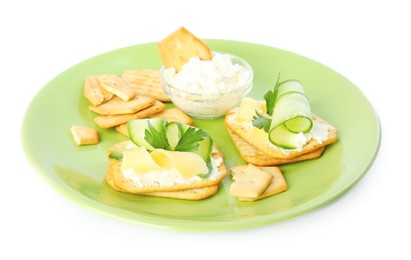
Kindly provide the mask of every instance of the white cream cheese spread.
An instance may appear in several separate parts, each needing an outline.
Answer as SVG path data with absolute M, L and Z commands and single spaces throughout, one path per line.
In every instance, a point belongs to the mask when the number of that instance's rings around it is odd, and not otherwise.
M 163 89 L 170 97 L 175 105 L 188 114 L 195 117 L 208 119 L 215 118 L 222 116 L 229 110 L 237 105 L 241 98 L 248 94 L 252 87 L 253 83 L 253 71 L 247 63 L 238 57 L 227 54 L 215 53 L 212 60 L 201 60 L 197 57 L 191 58 L 182 68 L 177 74 L 173 67 L 163 69 L 161 74 Z
M 174 87 L 188 92 L 194 94 L 222 94 L 234 90 L 248 82 L 252 73 L 242 66 L 238 64 L 233 63 L 230 55 L 218 53 L 214 53 L 213 60 L 201 60 L 197 57 L 192 58 L 183 66 L 181 71 L 177 73 L 175 69 L 172 67 L 165 69 L 164 76 L 167 82 Z
M 195 182 L 202 181 L 201 177 L 197 176 L 192 177 L 187 179 L 182 177 L 179 172 L 175 168 L 171 169 L 166 169 L 159 171 L 151 171 L 143 173 L 138 173 L 134 172 L 132 168 L 123 171 L 123 176 L 131 180 L 135 183 L 140 187 L 165 187 L 165 186 L 169 187 L 180 184 L 189 184 Z M 211 158 L 213 170 L 208 179 L 211 180 L 216 180 L 220 173 L 219 172 L 218 168 L 223 162 L 221 157 L 217 159 Z

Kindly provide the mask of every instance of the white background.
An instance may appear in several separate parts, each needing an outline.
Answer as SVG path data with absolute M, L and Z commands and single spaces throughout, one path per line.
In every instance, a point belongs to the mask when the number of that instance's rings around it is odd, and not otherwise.
M 7 259 L 125 259 L 133 258 L 202 259 L 258 259 L 263 256 L 272 259 L 354 259 L 379 257 L 389 259 L 410 259 L 410 220 L 411 176 L 409 151 L 410 109 L 411 45 L 410 34 L 411 16 L 407 1 L 239 1 L 155 1 L 2 1 L 0 5 L 1 124 L 0 223 L 0 259 Z M 20 129 L 24 112 L 34 95 L 51 79 L 71 66 L 91 57 L 118 48 L 162 39 L 183 24 L 200 38 L 210 38 L 247 41 L 285 49 L 311 58 L 327 65 L 350 79 L 367 97 L 380 116 L 383 136 L 378 157 L 366 176 L 339 200 L 314 212 L 284 222 L 249 230 L 212 233 L 191 233 L 162 230 L 135 225 L 106 217 L 68 200 L 45 182 L 26 160 L 21 146 Z

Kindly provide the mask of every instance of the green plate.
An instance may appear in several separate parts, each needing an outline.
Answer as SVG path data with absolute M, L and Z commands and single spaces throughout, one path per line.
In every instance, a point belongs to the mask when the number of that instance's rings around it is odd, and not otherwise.
M 255 77 L 254 86 L 249 96 L 262 99 L 266 91 L 272 88 L 280 71 L 282 80 L 297 79 L 302 82 L 312 107 L 312 111 L 335 126 L 339 132 L 339 141 L 329 146 L 319 159 L 281 166 L 289 187 L 289 191 L 255 202 L 240 202 L 229 194 L 230 181 L 227 177 L 221 185 L 217 194 L 203 201 L 189 201 L 149 197 L 122 193 L 114 191 L 103 181 L 108 165 L 108 161 L 105 152 L 111 146 L 125 138 L 112 129 L 100 130 L 101 142 L 97 145 L 79 147 L 74 144 L 70 131 L 72 125 L 96 127 L 93 120 L 96 115 L 88 110 L 88 102 L 83 95 L 83 81 L 86 76 L 94 74 L 111 73 L 120 74 L 127 69 L 150 68 L 160 68 L 161 62 L 155 42 L 123 48 L 103 54 L 80 63 L 68 69 L 50 81 L 33 99 L 25 114 L 22 131 L 22 142 L 26 155 L 31 163 L 49 183 L 67 197 L 89 208 L 109 216 L 139 224 L 164 228 L 201 231 L 242 229 L 270 224 L 309 212 L 327 204 L 341 196 L 362 178 L 373 162 L 379 149 L 381 135 L 378 117 L 367 99 L 356 86 L 347 79 L 329 68 L 305 57 L 279 49 L 250 43 L 222 40 L 205 40 L 212 50 L 231 53 L 247 60 L 254 69 Z M 228 135 L 221 118 L 212 121 L 196 120 L 196 125 L 208 131 L 225 156 L 225 162 L 228 167 L 244 163 Z

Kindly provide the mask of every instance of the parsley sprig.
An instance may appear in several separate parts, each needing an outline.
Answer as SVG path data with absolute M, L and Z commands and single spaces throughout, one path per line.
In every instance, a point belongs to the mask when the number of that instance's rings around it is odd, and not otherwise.
M 182 135 L 174 149 L 172 149 L 167 137 L 166 130 L 167 122 L 164 122 L 160 127 L 156 128 L 152 125 L 150 121 L 148 121 L 148 126 L 145 130 L 145 135 L 144 139 L 154 148 L 169 150 L 180 151 L 193 151 L 197 150 L 199 146 L 199 142 L 201 142 L 208 135 L 204 130 L 192 127 L 188 127 Z
M 199 145 L 198 142 L 202 141 L 207 136 L 206 132 L 200 129 L 196 129 L 192 127 L 189 127 L 184 133 L 181 137 L 176 146 L 174 150 L 177 151 L 196 151 Z
M 161 124 L 161 126 L 158 131 L 155 127 L 154 127 L 150 121 L 148 121 L 148 127 L 145 131 L 145 139 L 149 144 L 155 148 L 163 149 L 168 150 L 170 147 L 166 134 L 166 129 L 165 124 Z
M 256 110 L 256 115 L 253 116 L 253 118 L 252 122 L 253 126 L 259 129 L 263 129 L 264 131 L 268 133 L 270 129 L 272 119 L 271 118 L 273 114 L 275 103 L 277 96 L 280 77 L 280 74 L 279 74 L 275 85 L 273 90 L 268 91 L 264 96 L 264 99 L 266 103 L 266 112 L 265 114 L 257 112 Z

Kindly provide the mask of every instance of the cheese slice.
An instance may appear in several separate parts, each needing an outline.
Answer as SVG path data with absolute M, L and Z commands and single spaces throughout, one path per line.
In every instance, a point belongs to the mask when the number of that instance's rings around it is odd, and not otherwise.
M 156 149 L 151 152 L 151 157 L 161 168 L 166 169 L 170 169 L 175 168 L 182 177 L 187 179 L 192 177 L 198 174 L 203 174 L 208 173 L 208 168 L 206 164 L 202 158 L 197 154 L 192 152 L 172 151 L 165 150 L 161 149 Z
M 265 102 L 248 97 L 244 97 L 241 102 L 240 105 L 239 110 L 236 117 L 236 121 L 240 122 L 240 123 L 245 121 L 247 122 L 251 122 L 253 118 L 254 115 L 256 115 L 256 110 L 260 113 L 264 114 L 266 111 Z
M 136 173 L 143 173 L 151 171 L 160 171 L 161 167 L 155 162 L 148 152 L 145 147 L 136 147 L 135 149 L 127 150 L 123 152 L 123 157 L 122 161 L 121 168 L 122 171 L 126 171 L 130 169 L 130 168 Z

